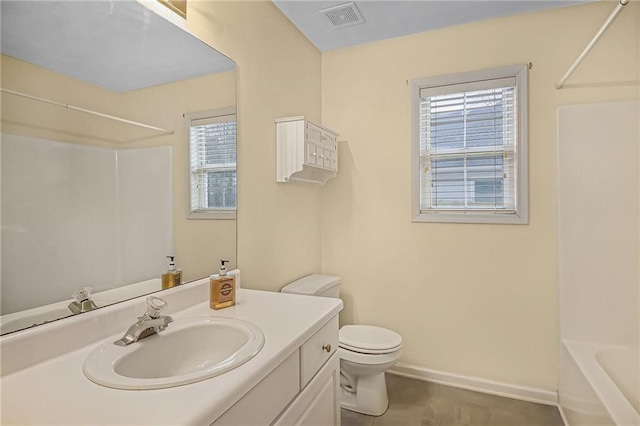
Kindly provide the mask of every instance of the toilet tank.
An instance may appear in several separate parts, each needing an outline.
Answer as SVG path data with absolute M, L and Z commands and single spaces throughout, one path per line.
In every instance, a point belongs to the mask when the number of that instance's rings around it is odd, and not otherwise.
M 286 293 L 320 296 L 324 297 L 339 298 L 339 288 L 341 281 L 341 277 L 316 274 L 313 274 L 297 280 L 289 284 L 282 288 L 281 292 Z

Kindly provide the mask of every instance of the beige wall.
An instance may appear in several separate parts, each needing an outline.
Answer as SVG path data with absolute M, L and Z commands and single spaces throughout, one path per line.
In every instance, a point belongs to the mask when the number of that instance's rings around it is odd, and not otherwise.
M 238 261 L 243 274 L 243 286 L 268 290 L 278 290 L 287 282 L 320 269 L 320 188 L 275 183 L 275 118 L 302 114 L 318 121 L 321 111 L 321 54 L 270 1 L 237 1 L 229 2 L 189 1 L 188 24 L 193 32 L 238 63 L 238 104 L 239 136 L 238 159 L 239 165 L 238 198 Z
M 119 149 L 166 145 L 173 146 L 174 206 L 174 235 L 176 262 L 183 270 L 183 280 L 187 281 L 209 275 L 217 271 L 219 258 L 230 258 L 235 268 L 236 240 L 236 223 L 232 220 L 186 220 L 187 199 L 186 142 L 183 113 L 235 106 L 236 90 L 235 70 L 119 94 L 3 55 L 2 59 L 1 87 L 149 124 L 174 131 L 173 135 L 159 136 L 157 132 L 129 125 L 6 94 L 2 94 L 2 132 L 65 142 Z
M 323 124 L 340 132 L 340 173 L 322 191 L 322 272 L 342 276 L 345 306 L 341 322 L 381 325 L 399 331 L 404 337 L 403 362 L 416 366 L 510 383 L 556 390 L 557 316 L 556 183 L 556 112 L 558 105 L 638 98 L 640 4 L 630 4 L 561 91 L 555 85 L 611 11 L 615 3 L 605 2 L 482 22 L 323 53 Z M 534 63 L 529 75 L 529 175 L 530 225 L 431 224 L 411 222 L 410 92 L 406 80 L 530 62 Z

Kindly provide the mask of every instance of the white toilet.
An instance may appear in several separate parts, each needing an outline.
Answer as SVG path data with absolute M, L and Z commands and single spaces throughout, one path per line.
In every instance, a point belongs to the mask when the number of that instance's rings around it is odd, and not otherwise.
M 342 408 L 361 413 L 376 416 L 382 415 L 388 408 L 388 398 L 384 373 L 396 363 L 400 356 L 400 351 L 402 344 L 402 337 L 397 333 L 384 328 L 364 325 L 346 325 L 339 330 L 339 345 L 338 354 L 340 358 L 341 382 L 341 393 L 340 400 Z M 293 282 L 282 289 L 282 293 L 288 293 L 338 298 L 341 277 L 321 275 L 310 275 Z

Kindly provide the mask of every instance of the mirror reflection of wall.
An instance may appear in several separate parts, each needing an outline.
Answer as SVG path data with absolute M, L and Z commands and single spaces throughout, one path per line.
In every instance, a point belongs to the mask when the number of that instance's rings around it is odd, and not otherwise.
M 48 7 L 55 2 L 2 2 L 1 88 L 149 125 L 158 129 L 137 126 L 9 93 L 2 92 L 1 179 L 2 261 L 0 323 L 2 333 L 70 315 L 67 306 L 75 289 L 84 286 L 92 287 L 99 306 L 158 290 L 162 273 L 168 269 L 166 255 L 174 254 L 178 265 L 183 269 L 182 280 L 187 282 L 216 272 L 220 258 L 229 259 L 231 268 L 236 267 L 236 230 L 235 215 L 213 220 L 187 220 L 189 208 L 188 138 L 184 116 L 192 113 L 224 109 L 235 110 L 236 90 L 234 63 L 206 45 L 207 51 L 228 61 L 225 69 L 145 87 L 117 92 L 41 65 L 36 65 L 6 54 L 5 38 L 12 25 L 6 25 L 7 5 L 29 3 L 33 7 Z M 126 19 L 137 14 L 148 19 L 150 12 L 136 1 L 117 2 L 115 7 L 126 7 Z M 43 32 L 69 27 L 55 20 L 56 14 L 44 13 L 44 19 L 52 25 Z M 111 57 L 103 47 L 103 61 L 117 62 L 120 56 Z M 172 68 L 193 67 L 176 59 Z M 136 33 L 137 38 L 128 44 L 142 45 L 143 35 Z M 121 62 L 117 67 L 125 74 L 129 63 Z M 149 46 L 148 55 L 155 55 L 158 51 Z M 187 33 L 191 41 L 204 44 Z M 94 27 L 84 22 L 85 31 Z M 160 28 L 169 22 L 161 18 Z M 25 319 L 25 311 L 35 316 Z M 109 19 L 120 19 L 116 12 Z M 163 67 L 152 74 L 163 74 Z M 92 2 L 81 2 L 83 8 Z M 85 37 L 77 31 L 76 38 Z

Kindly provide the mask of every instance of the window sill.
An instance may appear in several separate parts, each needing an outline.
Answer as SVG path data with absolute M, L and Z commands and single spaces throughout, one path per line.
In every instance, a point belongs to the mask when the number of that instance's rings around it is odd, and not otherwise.
M 476 212 L 461 212 L 457 213 L 451 212 L 443 212 L 439 213 L 419 213 L 413 216 L 412 222 L 451 223 L 464 223 L 487 224 L 520 224 L 524 225 L 528 224 L 528 219 L 527 215 L 519 214 L 482 213 Z
M 192 211 L 187 214 L 187 219 L 190 220 L 236 220 L 236 211 L 220 211 Z

